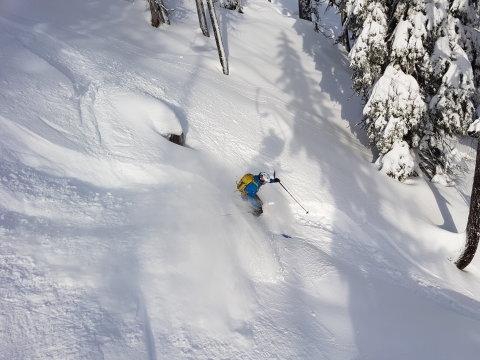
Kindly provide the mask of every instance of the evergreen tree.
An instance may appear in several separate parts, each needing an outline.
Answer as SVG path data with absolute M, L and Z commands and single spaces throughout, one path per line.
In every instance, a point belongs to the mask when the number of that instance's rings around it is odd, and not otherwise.
M 457 1 L 438 0 L 427 2 L 427 26 L 431 35 L 427 41 L 431 49 L 430 61 L 432 65 L 432 71 L 425 87 L 428 97 L 429 108 L 428 117 L 423 126 L 419 150 L 421 160 L 420 167 L 432 180 L 444 183 L 449 183 L 457 168 L 452 154 L 458 135 L 465 135 L 468 127 L 474 118 L 475 108 L 474 102 L 475 92 L 475 86 L 472 64 L 473 56 L 469 58 L 468 53 L 463 49 L 472 48 L 472 44 L 465 35 L 465 26 L 462 22 L 468 18 L 465 14 L 466 8 Z
M 353 89 L 367 98 L 372 87 L 381 74 L 384 61 L 388 53 L 385 41 L 387 33 L 387 19 L 385 13 L 386 10 L 381 1 L 375 0 L 371 0 L 356 6 L 349 6 L 347 14 L 352 19 L 363 24 L 361 32 L 349 54 L 350 62 L 353 73 Z
M 388 175 L 398 180 L 402 181 L 409 177 L 414 171 L 414 162 L 412 156 L 408 150 L 410 145 L 404 140 L 408 133 L 423 119 L 426 108 L 420 89 L 416 80 L 410 75 L 405 74 L 398 65 L 394 66 L 389 65 L 382 76 L 375 85 L 363 112 L 365 125 L 370 142 L 378 149 L 380 156 L 377 162 L 378 167 Z M 388 165 L 384 164 L 385 156 L 389 161 Z
M 337 42 L 344 44 L 344 45 L 348 52 L 350 52 L 351 48 L 350 44 L 349 25 L 350 18 L 347 15 L 347 4 L 350 0 L 328 0 L 328 6 L 337 8 L 341 16 L 341 22 L 342 30 L 341 34 L 337 37 Z M 318 15 L 318 10 L 316 14 Z
M 329 0 L 346 15 L 342 37 L 347 39 L 349 34 L 354 43 L 349 55 L 353 76 L 353 88 L 368 100 L 364 113 L 364 121 L 370 141 L 379 152 L 378 166 L 384 170 L 383 160 L 389 159 L 388 174 L 401 181 L 406 178 L 406 164 L 412 164 L 405 149 L 416 149 L 422 169 L 432 177 L 448 173 L 451 166 L 449 155 L 454 137 L 465 133 L 474 116 L 476 89 L 480 83 L 478 72 L 479 58 L 478 9 L 476 1 L 460 0 L 398 0 L 394 1 L 380 0 Z M 476 73 L 472 68 L 472 64 L 477 66 Z M 379 89 L 386 93 L 380 96 Z M 401 152 L 403 156 L 393 156 Z M 399 161 L 396 165 L 391 161 Z
M 477 0 L 455 0 L 452 5 L 452 11 L 460 21 L 456 24 L 460 25 L 458 30 L 459 34 L 459 38 L 458 40 L 462 49 L 464 49 L 471 63 L 473 70 L 475 89 L 480 89 L 480 6 Z M 479 98 L 480 92 L 476 91 L 474 103 L 478 106 L 480 104 L 480 100 Z
M 403 181 L 414 173 L 414 162 L 410 148 L 412 144 L 412 135 L 425 118 L 426 106 L 421 89 L 416 79 L 429 66 L 422 39 L 426 33 L 424 26 L 423 3 L 419 0 L 406 3 L 397 2 L 389 9 L 377 1 L 359 1 L 351 0 L 348 11 L 362 24 L 362 31 L 350 53 L 351 66 L 353 70 L 354 89 L 366 97 L 370 97 L 364 109 L 364 122 L 370 142 L 380 153 L 377 164 L 380 169 L 393 178 Z M 364 50 L 365 38 L 375 45 L 374 50 Z M 369 57 L 371 53 L 378 54 L 372 61 Z M 386 14 L 391 14 L 388 23 Z M 373 81 L 377 80 L 372 90 Z M 367 15 L 357 16 L 363 13 Z
M 440 38 L 437 44 L 434 55 L 439 52 L 447 55 L 448 59 L 445 65 L 445 59 L 434 58 L 434 65 L 439 65 L 447 70 L 443 72 L 442 81 L 437 93 L 433 96 L 429 104 L 431 116 L 437 128 L 446 134 L 466 134 L 466 131 L 472 120 L 475 112 L 473 101 L 473 95 L 475 91 L 473 77 L 473 71 L 467 55 L 464 50 L 460 47 L 456 41 L 450 42 L 445 38 Z
M 299 14 L 299 18 L 305 20 L 311 21 L 312 20 L 311 11 L 312 13 L 311 0 L 298 0 Z
M 396 8 L 394 20 L 397 24 L 393 33 L 393 41 L 391 47 L 390 63 L 398 64 L 405 74 L 413 75 L 417 79 L 421 79 L 428 70 L 428 56 L 423 44 L 425 38 L 427 33 L 425 26 L 426 18 L 424 14 L 425 9 L 423 0 L 412 0 L 407 3 L 402 3 Z

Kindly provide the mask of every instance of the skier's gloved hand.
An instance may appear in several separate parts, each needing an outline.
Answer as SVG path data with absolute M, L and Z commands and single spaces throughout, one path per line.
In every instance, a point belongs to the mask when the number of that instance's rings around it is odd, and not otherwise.
M 280 182 L 280 179 L 279 178 L 275 178 L 274 181 L 275 182 Z

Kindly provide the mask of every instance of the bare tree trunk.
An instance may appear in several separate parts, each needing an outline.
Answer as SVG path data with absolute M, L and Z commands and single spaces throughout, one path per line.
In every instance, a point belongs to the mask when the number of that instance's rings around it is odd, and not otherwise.
M 208 29 L 203 2 L 202 0 L 196 0 L 197 13 L 198 13 L 200 27 L 204 36 L 209 37 L 210 35 Z
M 230 10 L 238 11 L 239 13 L 243 13 L 243 10 L 241 4 L 241 0 L 224 0 L 220 2 L 220 6 Z
M 149 0 L 149 4 L 151 13 L 151 25 L 155 27 L 159 27 L 160 23 L 160 14 L 159 7 L 155 0 Z
M 349 36 L 348 29 L 347 17 L 345 12 L 343 10 L 341 16 L 342 25 L 344 29 L 343 31 L 344 31 L 342 35 L 343 39 L 342 38 L 345 47 L 348 53 L 349 53 L 351 49 Z
M 312 21 L 311 12 L 311 0 L 298 0 L 299 12 L 299 18 L 305 20 Z
M 170 25 L 170 21 L 169 16 L 167 9 L 164 4 L 163 0 L 157 0 L 160 9 L 160 13 L 163 18 L 163 22 L 167 24 L 168 25 Z
M 458 269 L 462 270 L 471 263 L 476 252 L 479 241 L 480 233 L 480 140 L 477 145 L 477 150 L 475 170 L 471 196 L 470 208 L 466 231 L 466 243 L 465 248 L 459 258 L 455 263 Z
M 165 7 L 163 3 L 163 0 L 148 0 L 151 13 L 151 25 L 155 27 L 159 27 L 161 24 L 165 23 L 169 25 L 170 23 L 168 12 Z
M 215 37 L 216 43 L 221 64 L 223 69 L 223 74 L 228 75 L 229 74 L 228 63 L 225 53 L 222 40 L 220 31 L 218 23 L 215 9 L 212 0 L 206 0 L 209 11 L 211 21 Z

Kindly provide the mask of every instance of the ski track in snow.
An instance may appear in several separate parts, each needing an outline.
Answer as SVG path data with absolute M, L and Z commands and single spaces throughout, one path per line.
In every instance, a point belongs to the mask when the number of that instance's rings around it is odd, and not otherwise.
M 42 118 L 46 126 L 53 128 L 62 136 L 85 148 L 86 152 L 96 156 L 124 158 L 124 155 L 117 155 L 106 143 L 109 139 L 104 138 L 109 135 L 108 129 L 103 129 L 98 119 L 95 107 L 99 92 L 105 93 L 120 90 L 125 95 L 136 96 L 144 94 L 147 98 L 156 99 L 165 99 L 165 95 L 159 86 L 155 86 L 151 80 L 147 80 L 140 72 L 132 73 L 113 60 L 93 51 L 81 52 L 71 45 L 47 33 L 42 24 L 36 25 L 31 27 L 15 23 L 4 18 L 0 18 L 1 27 L 14 38 L 34 56 L 37 56 L 62 75 L 68 80 L 73 91 L 71 101 L 74 101 L 80 122 L 76 125 L 82 132 L 75 136 L 61 126 Z M 76 124 L 68 124 L 68 126 L 74 128 Z M 138 106 L 147 105 L 139 103 Z M 128 135 L 122 137 L 128 139 Z M 81 139 L 77 136 L 81 134 Z M 114 92 L 111 96 L 115 96 Z
M 477 301 L 464 299 L 460 303 L 453 293 L 446 293 L 441 287 L 442 279 L 421 266 L 414 260 L 408 256 L 397 246 L 383 234 L 376 234 L 377 237 L 382 238 L 404 257 L 413 265 L 417 266 L 418 270 L 414 273 L 406 273 L 398 266 L 386 259 L 379 248 L 365 244 L 362 238 L 352 237 L 353 233 L 343 233 L 334 229 L 330 226 L 322 224 L 322 220 L 316 221 L 301 215 L 297 215 L 297 222 L 313 230 L 304 232 L 309 235 L 305 238 L 292 237 L 296 240 L 305 242 L 310 246 L 324 255 L 312 262 L 322 267 L 321 263 L 326 261 L 325 256 L 333 258 L 328 246 L 333 240 L 342 247 L 343 263 L 355 267 L 360 266 L 360 271 L 368 273 L 374 270 L 379 270 L 375 275 L 407 289 L 416 288 L 421 295 L 432 300 L 445 308 L 456 312 L 466 317 L 480 320 L 480 311 Z M 322 276 L 317 274 L 313 277 Z

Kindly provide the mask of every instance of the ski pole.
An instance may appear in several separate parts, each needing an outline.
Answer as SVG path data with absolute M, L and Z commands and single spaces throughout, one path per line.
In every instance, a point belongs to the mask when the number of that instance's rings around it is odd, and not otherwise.
M 297 203 L 306 213 L 307 214 L 310 212 L 304 208 L 300 203 L 286 188 L 280 181 L 279 183 L 284 189 Z

